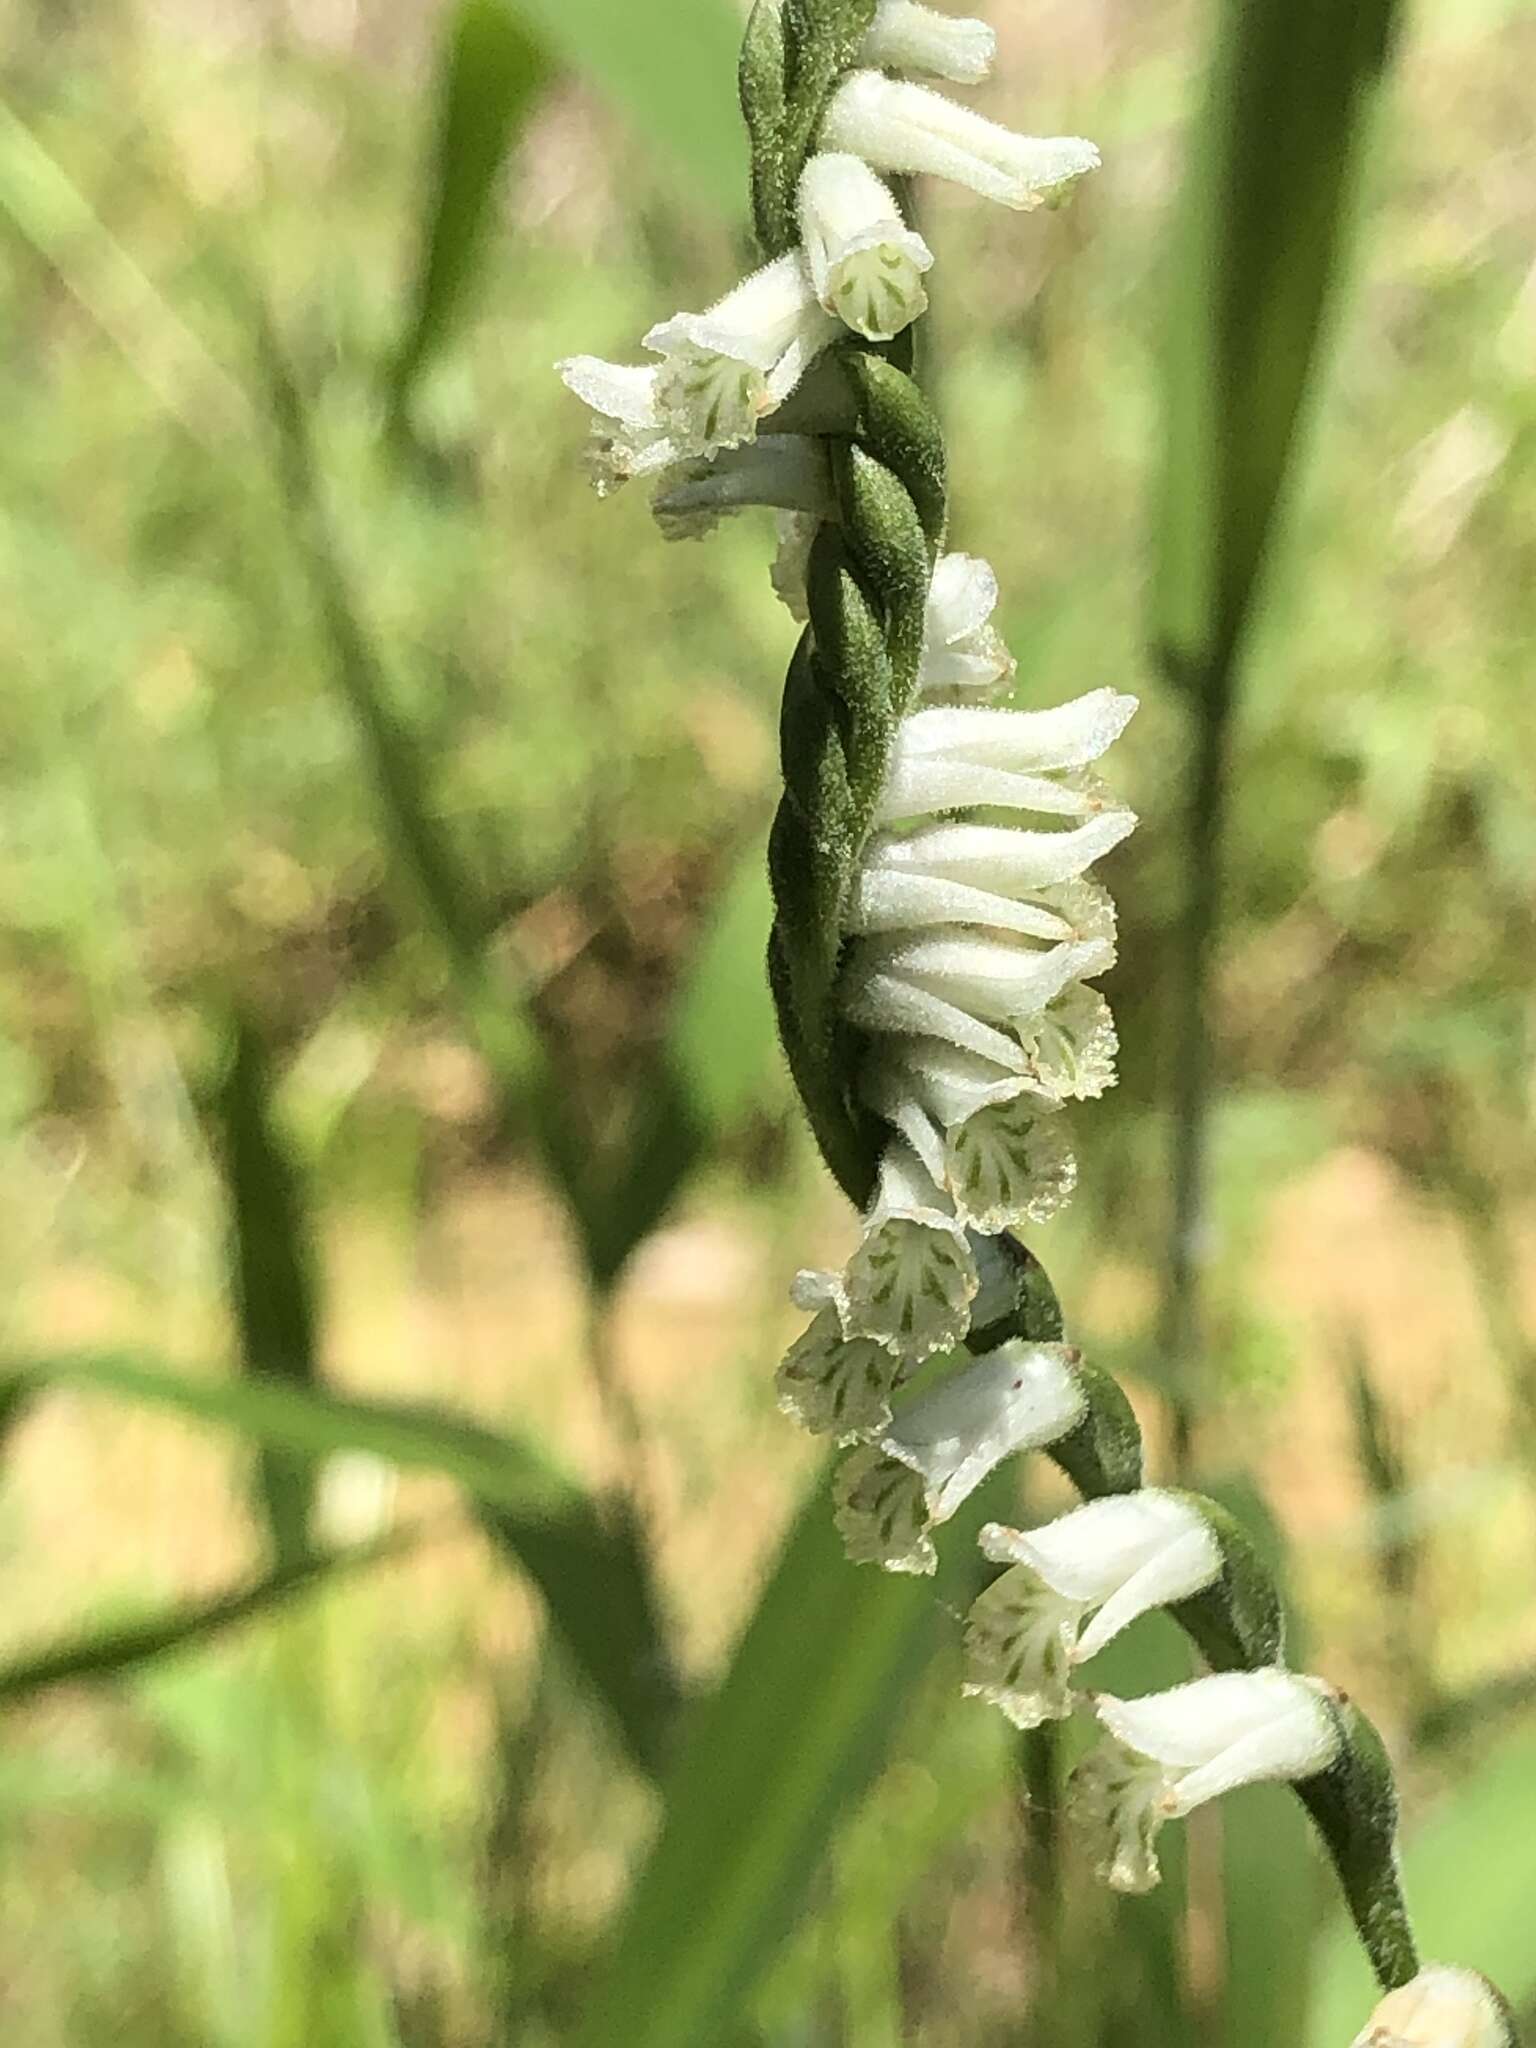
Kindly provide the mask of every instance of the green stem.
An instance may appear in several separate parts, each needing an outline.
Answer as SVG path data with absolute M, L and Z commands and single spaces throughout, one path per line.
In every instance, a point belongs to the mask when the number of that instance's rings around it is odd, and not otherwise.
M 1210 980 L 1219 920 L 1231 671 L 1226 661 L 1212 665 L 1197 696 L 1200 726 L 1190 766 L 1183 830 L 1184 903 L 1172 953 L 1174 982 L 1171 1067 L 1171 1200 L 1158 1329 L 1159 1352 L 1171 1385 L 1172 1427 L 1171 1462 L 1175 1478 L 1184 1480 L 1191 1470 L 1195 1388 L 1206 1342 L 1204 1288 L 1208 1135 L 1213 1048 L 1210 1014 Z
M 1035 1971 L 1028 1998 L 1027 2039 L 1037 2048 L 1047 2048 L 1061 2036 L 1060 2023 L 1063 1884 L 1062 1880 L 1061 1744 L 1059 1728 L 1049 1723 L 1021 1735 L 1017 1752 L 1018 1799 L 1016 1873 L 1022 1934 Z

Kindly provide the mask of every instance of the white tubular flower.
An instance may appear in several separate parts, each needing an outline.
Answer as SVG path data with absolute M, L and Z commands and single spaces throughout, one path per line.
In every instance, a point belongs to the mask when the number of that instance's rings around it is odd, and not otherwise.
M 1115 959 L 1112 942 L 1099 940 L 1036 947 L 1008 936 L 938 934 L 857 941 L 850 955 L 845 1011 L 850 1021 L 871 1030 L 940 1038 L 1019 1073 L 1028 1065 L 1017 1039 L 997 1026 L 1020 1028 L 1076 981 L 1105 972 Z
M 921 276 L 932 266 L 933 256 L 920 234 L 906 226 L 892 192 L 859 157 L 824 151 L 807 160 L 798 189 L 799 223 L 814 290 L 822 308 L 871 342 L 891 340 L 926 311 L 928 303 Z
M 1107 1002 L 1094 990 L 1073 982 L 1020 1032 L 1008 1066 L 968 1053 L 939 1039 L 915 1037 L 893 1042 L 876 1071 L 870 1105 L 887 1114 L 886 1103 L 898 1097 L 914 1101 L 929 1118 L 948 1130 L 999 1098 L 992 1093 L 1010 1079 L 1056 1101 L 1096 1098 L 1115 1082 L 1116 1033 Z
M 1051 942 L 1092 939 L 1114 941 L 1115 925 L 1112 901 L 1103 889 L 1076 879 L 1134 828 L 1133 813 L 1110 809 L 1075 829 L 1042 832 L 962 823 L 928 828 L 906 835 L 879 834 L 870 840 L 850 901 L 849 929 L 859 935 L 953 925 L 979 925 Z
M 648 331 L 643 345 L 664 358 L 656 374 L 656 406 L 664 429 L 684 457 L 704 456 L 752 440 L 762 419 L 789 397 L 813 359 L 842 329 L 818 303 L 801 255 L 793 251 L 757 271 L 703 314 L 680 314 Z
M 1021 136 L 920 85 L 890 79 L 874 69 L 851 72 L 833 95 L 820 129 L 819 146 L 826 150 L 851 152 L 881 171 L 907 174 L 926 173 L 954 181 L 1016 210 L 1031 210 L 1058 195 L 1101 162 L 1094 144 L 1074 137 L 1038 138 Z
M 1076 1184 L 1076 1162 L 1059 1119 L 1059 1098 L 993 1063 L 935 1040 L 920 1039 L 891 1046 L 875 1064 L 866 1090 L 870 1106 L 901 1131 L 954 1201 L 959 1220 L 984 1235 L 1046 1220 L 1067 1202 Z
M 947 16 L 911 0 L 879 0 L 874 20 L 859 51 L 860 62 L 870 67 L 919 72 L 961 84 L 977 84 L 988 76 L 996 56 L 996 35 L 984 21 Z
M 1087 1401 L 1073 1370 L 1077 1355 L 1067 1347 L 1014 1340 L 992 1353 L 975 1359 L 903 1410 L 878 1443 L 856 1451 L 841 1469 L 836 1483 L 837 1525 L 853 1562 L 877 1562 L 890 1571 L 929 1575 L 937 1563 L 930 1530 L 950 1518 L 996 1466 L 1012 1454 L 1057 1442 L 1081 1421 Z
M 1516 2037 L 1507 2005 L 1486 1979 L 1469 1970 L 1429 1964 L 1407 1985 L 1390 1993 L 1377 2008 L 1365 2030 L 1358 2035 L 1352 2048 L 1515 2048 Z
M 1137 699 L 1103 688 L 1050 710 L 1024 712 L 990 707 L 946 706 L 917 710 L 899 725 L 879 812 L 881 822 L 932 814 L 966 805 L 1026 810 L 1071 818 L 1094 817 L 1108 806 L 1099 785 L 1075 773 L 1103 754 L 1124 730 L 1137 707 Z
M 1087 1661 L 1142 1614 L 1192 1595 L 1217 1581 L 1223 1565 L 1216 1533 L 1195 1507 L 1175 1493 L 1146 1489 L 1099 1499 L 1029 1534 L 991 1523 L 981 1531 L 980 1546 L 987 1559 L 1010 1566 L 973 1604 L 966 1629 L 967 1680 L 963 1691 L 997 1706 L 1021 1730 L 1070 1715 L 1073 1700 L 1067 1684 L 1071 1667 Z
M 1225 1793 L 1254 1782 L 1304 1780 L 1326 1769 L 1337 1757 L 1341 1739 L 1331 1704 L 1335 1696 L 1322 1681 L 1275 1669 L 1217 1674 L 1136 1701 L 1099 1694 L 1092 1703 L 1109 1736 L 1080 1763 L 1072 1781 L 1078 1810 L 1100 1838 L 1100 1873 L 1115 1890 L 1137 1894 L 1154 1888 L 1160 1876 L 1154 1843 L 1162 1825 Z
M 995 573 L 983 559 L 952 552 L 939 558 L 931 580 L 917 690 L 928 702 L 965 701 L 988 696 L 1010 683 L 1017 665 L 990 621 L 999 597 Z
M 960 1343 L 969 1327 L 970 1305 L 979 1285 L 975 1263 L 962 1225 L 950 1211 L 941 1191 L 911 1146 L 897 1139 L 888 1145 L 882 1159 L 876 1196 L 865 1222 L 862 1241 L 846 1269 L 838 1301 L 845 1337 L 873 1339 L 909 1366 Z
M 1064 1099 L 1096 1099 L 1115 1083 L 1118 1037 L 1108 1002 L 1095 990 L 1074 982 L 1019 1034 L 1030 1077 L 1040 1086 Z
M 778 1371 L 779 1407 L 812 1434 L 833 1434 L 843 1443 L 883 1431 L 891 1421 L 890 1395 L 900 1372 L 899 1360 L 884 1346 L 868 1338 L 846 1339 L 836 1303 L 841 1290 L 831 1276 L 802 1274 L 796 1297 L 802 1307 L 821 1300 L 811 1324 L 787 1353 Z
M 775 434 L 691 466 L 666 482 L 653 501 L 653 511 L 665 539 L 697 538 L 711 532 L 725 514 L 748 506 L 766 506 L 819 519 L 833 517 L 834 504 L 825 448 L 814 436 Z
M 1003 1084 L 973 1116 L 947 1134 L 944 1175 L 962 1220 L 979 1232 L 992 1235 L 1009 1228 L 1047 1221 L 1069 1201 L 1077 1182 L 1077 1161 L 1058 1118 L 1058 1105 L 1026 1086 Z
M 589 465 L 598 496 L 605 496 L 632 478 L 656 473 L 679 461 L 681 452 L 662 423 L 656 396 L 657 371 L 653 368 L 610 363 L 592 356 L 576 356 L 560 361 L 555 367 L 565 385 L 596 414 Z

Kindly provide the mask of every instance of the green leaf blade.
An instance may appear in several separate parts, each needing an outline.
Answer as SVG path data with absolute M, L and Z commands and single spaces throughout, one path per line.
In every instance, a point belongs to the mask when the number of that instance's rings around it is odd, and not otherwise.
M 1223 688 L 1253 603 L 1294 457 L 1298 428 L 1317 373 L 1347 241 L 1347 229 L 1373 96 L 1395 24 L 1398 0 L 1226 0 L 1207 100 L 1185 185 L 1165 375 L 1167 438 L 1156 529 L 1160 554 L 1154 584 L 1154 636 L 1171 674 L 1195 687 Z
M 813 1489 L 786 1538 L 778 1562 L 719 1691 L 696 1711 L 685 1748 L 669 1781 L 663 1831 L 632 1891 L 615 1949 L 577 2036 L 579 2048 L 711 2048 L 740 2028 L 743 2003 L 805 1905 L 835 1825 L 880 1769 L 888 1744 L 938 1645 L 942 1595 L 957 1597 L 955 1579 L 934 1586 L 847 1564 L 832 1525 L 826 1480 Z M 974 1529 L 1008 1497 L 992 1484 L 945 1533 L 946 1571 L 963 1577 L 972 1569 Z
M 633 0 L 517 0 L 518 12 L 554 53 L 585 75 L 667 153 L 689 180 L 688 188 L 726 212 L 746 205 L 747 157 L 736 105 L 735 81 L 742 22 L 729 0 L 672 0 L 661 10 L 636 5 Z
M 229 1217 L 229 1269 L 241 1369 L 253 1379 L 268 1379 L 301 1387 L 318 1387 L 317 1294 L 311 1236 L 298 1177 L 273 1121 L 271 1073 L 265 1049 L 253 1021 L 242 1013 L 234 1022 L 228 1060 L 215 1100 L 216 1151 L 224 1178 Z M 313 1461 L 301 1454 L 265 1447 L 258 1454 L 257 1486 L 274 1558 L 281 1565 L 296 1564 L 307 1553 L 315 1480 Z
M 403 1549 L 407 1538 L 394 1534 L 380 1540 L 329 1553 L 310 1552 L 297 1562 L 283 1563 L 250 1583 L 209 1599 L 187 1603 L 147 1619 L 91 1629 L 0 1666 L 0 1705 L 15 1707 L 58 1685 L 98 1683 L 119 1677 L 135 1667 L 183 1650 L 200 1647 L 246 1621 L 267 1615 L 338 1575 L 371 1564 Z
M 388 377 L 391 416 L 401 420 L 418 379 L 463 314 L 475 274 L 485 252 L 498 174 L 544 89 L 549 69 L 545 51 L 507 0 L 460 0 L 443 39 L 434 87 L 437 126 L 419 236 L 419 254 L 410 314 Z
M 680 1696 L 650 1570 L 633 1532 L 612 1523 L 582 1487 L 530 1443 L 438 1408 L 368 1400 L 263 1380 L 200 1379 L 147 1366 L 139 1359 L 114 1355 L 80 1354 L 25 1363 L 17 1378 L 35 1393 L 61 1384 L 159 1406 L 186 1417 L 236 1431 L 268 1447 L 312 1457 L 359 1450 L 403 1467 L 433 1472 L 455 1481 L 473 1500 L 499 1546 L 531 1576 L 568 1651 L 613 1719 L 636 1765 L 653 1775 L 660 1770 Z

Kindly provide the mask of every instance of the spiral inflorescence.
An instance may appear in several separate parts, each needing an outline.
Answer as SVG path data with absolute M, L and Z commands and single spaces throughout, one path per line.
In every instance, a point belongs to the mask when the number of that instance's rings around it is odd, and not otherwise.
M 1115 910 L 1090 871 L 1136 824 L 1092 769 L 1135 712 L 1135 699 L 1107 688 L 1045 711 L 1007 708 L 1014 663 L 990 623 L 998 588 L 984 561 L 948 551 L 944 436 L 913 375 L 912 341 L 934 259 L 886 177 L 943 175 L 1020 211 L 1059 201 L 1099 160 L 1090 142 L 1016 136 L 905 74 L 974 84 L 991 66 L 992 32 L 907 0 L 757 0 L 744 40 L 740 97 L 751 137 L 753 212 L 766 265 L 711 308 L 652 328 L 645 367 L 571 358 L 561 374 L 596 414 L 592 462 L 599 489 L 653 476 L 657 517 L 669 538 L 702 532 L 743 504 L 776 507 L 782 536 L 774 588 L 804 625 L 785 682 L 780 730 L 783 791 L 769 841 L 774 917 L 767 958 L 786 1058 L 826 1164 L 863 1218 L 859 1245 L 841 1273 L 802 1272 L 794 1293 L 811 1320 L 779 1368 L 782 1408 L 848 1450 L 833 1485 L 838 1523 L 851 1559 L 918 1575 L 935 1569 L 935 1534 L 990 1472 L 1016 1451 L 1046 1450 L 1085 1496 L 1085 1505 L 1041 1529 L 984 1528 L 982 1553 L 1000 1568 L 967 1617 L 965 1688 L 1027 1730 L 1090 1705 L 1105 1733 L 1075 1774 L 1075 1802 L 1110 1884 L 1132 1892 L 1156 1883 L 1159 1828 L 1227 1790 L 1259 1780 L 1291 1782 L 1315 1821 L 1388 1999 L 1374 2041 L 1416 2040 L 1384 2029 L 1465 1993 L 1465 1973 L 1420 1970 L 1397 1876 L 1395 1781 L 1381 1739 L 1361 1711 L 1325 1682 L 1286 1667 L 1283 1605 L 1271 1575 L 1237 1522 L 1209 1498 L 1144 1484 L 1142 1437 L 1122 1389 L 1066 1342 L 1059 1302 L 1039 1262 L 1015 1234 L 1066 1202 L 1076 1180 L 1065 1112 L 1114 1082 L 1114 1020 L 1093 983 L 1114 961 Z M 1209 1668 L 1190 1684 L 1138 1701 L 1073 1690 L 1075 1671 L 1152 1608 L 1169 1610 Z

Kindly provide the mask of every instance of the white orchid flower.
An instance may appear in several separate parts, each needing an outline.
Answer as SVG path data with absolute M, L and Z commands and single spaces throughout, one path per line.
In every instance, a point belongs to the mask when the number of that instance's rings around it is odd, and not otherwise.
M 858 70 L 847 76 L 833 95 L 821 125 L 818 144 L 824 150 L 852 152 L 881 172 L 925 173 L 949 179 L 1014 209 L 1031 210 L 1054 198 L 1101 163 L 1095 145 L 1078 137 L 1035 138 L 1018 135 L 924 86 L 888 78 L 877 70 Z
M 910 0 L 880 0 L 859 53 L 861 63 L 872 68 L 919 72 L 962 84 L 977 84 L 989 76 L 996 54 L 996 34 L 984 21 L 949 16 Z
M 794 1288 L 797 1305 L 815 1310 L 811 1324 L 788 1350 L 777 1375 L 780 1408 L 812 1434 L 831 1434 L 844 1443 L 885 1430 L 892 1418 L 890 1396 L 900 1374 L 900 1360 L 884 1345 L 868 1337 L 846 1338 L 838 1306 L 844 1292 L 837 1275 L 802 1272 Z
M 599 496 L 606 496 L 632 478 L 656 474 L 681 460 L 681 450 L 669 435 L 658 411 L 655 368 L 611 363 L 594 356 L 569 357 L 555 366 L 565 385 L 595 413 L 589 468 Z
M 1060 1100 L 1028 1079 L 936 1040 L 897 1041 L 873 1061 L 865 1093 L 870 1106 L 902 1133 L 937 1182 L 947 1190 L 961 1222 L 984 1235 L 1049 1219 L 1070 1197 L 1076 1183 L 1076 1164 L 1059 1114 Z
M 1099 992 L 1079 982 L 1070 985 L 1018 1034 L 1030 1077 L 1041 1087 L 1063 1099 L 1096 1099 L 1115 1083 L 1118 1037 L 1108 1003 Z
M 930 1531 L 950 1518 L 996 1466 L 1013 1454 L 1059 1441 L 1081 1421 L 1087 1401 L 1073 1369 L 1078 1355 L 1066 1347 L 1014 1340 L 960 1368 L 901 1411 L 879 1442 L 854 1452 L 841 1469 L 836 1482 L 837 1522 L 850 1558 L 903 1573 L 930 1574 L 937 1564 Z
M 1256 1782 L 1305 1780 L 1328 1768 L 1338 1756 L 1341 1738 L 1332 1705 L 1335 1695 L 1322 1681 L 1272 1668 L 1249 1672 L 1220 1673 L 1134 1701 L 1098 1694 L 1092 1702 L 1108 1738 L 1091 1751 L 1074 1773 L 1073 1794 L 1079 1814 L 1100 1839 L 1099 1871 L 1114 1889 L 1135 1894 L 1154 1888 L 1160 1876 L 1154 1842 L 1163 1825 L 1230 1791 Z
M 802 173 L 798 193 L 799 222 L 813 287 L 822 308 L 871 342 L 891 340 L 928 309 L 922 279 L 934 259 L 922 236 L 905 224 L 892 192 L 860 158 L 845 153 L 823 152 L 811 155 Z
M 1039 947 L 1009 935 L 940 932 L 857 941 L 850 951 L 844 1009 L 849 1020 L 869 1030 L 936 1037 L 1022 1072 L 1027 1061 L 1014 1034 L 1075 982 L 1105 972 L 1115 959 L 1113 942 L 1098 939 Z
M 969 1327 L 970 1305 L 979 1284 L 975 1262 L 963 1229 L 942 1191 L 911 1147 L 897 1138 L 887 1146 L 881 1160 L 877 1193 L 865 1220 L 861 1242 L 845 1269 L 838 1304 L 845 1336 L 873 1339 L 910 1366 L 960 1343 Z
M 1103 688 L 1050 710 L 1022 711 L 991 707 L 941 706 L 917 710 L 900 723 L 880 807 L 881 821 L 918 817 L 965 806 L 1009 808 L 1071 818 L 1093 817 L 1107 807 L 1101 789 L 1077 772 L 1102 755 L 1124 730 L 1137 708 L 1136 698 Z
M 1197 1593 L 1217 1581 L 1223 1565 L 1218 1536 L 1198 1509 L 1177 1493 L 1145 1488 L 1132 1494 L 1106 1496 L 1027 1534 L 992 1523 L 981 1530 L 980 1547 L 989 1560 L 1009 1566 L 971 1608 L 966 1631 L 967 1693 L 996 1705 L 1022 1730 L 1068 1716 L 1073 1702 L 1068 1683 L 1071 1668 L 1089 1660 L 1141 1615 Z
M 680 313 L 650 329 L 643 345 L 662 357 L 655 383 L 655 406 L 665 432 L 684 458 L 707 456 L 752 440 L 761 421 L 789 397 L 818 353 L 843 329 L 820 305 L 802 255 L 793 250 L 753 274 L 702 314 Z

